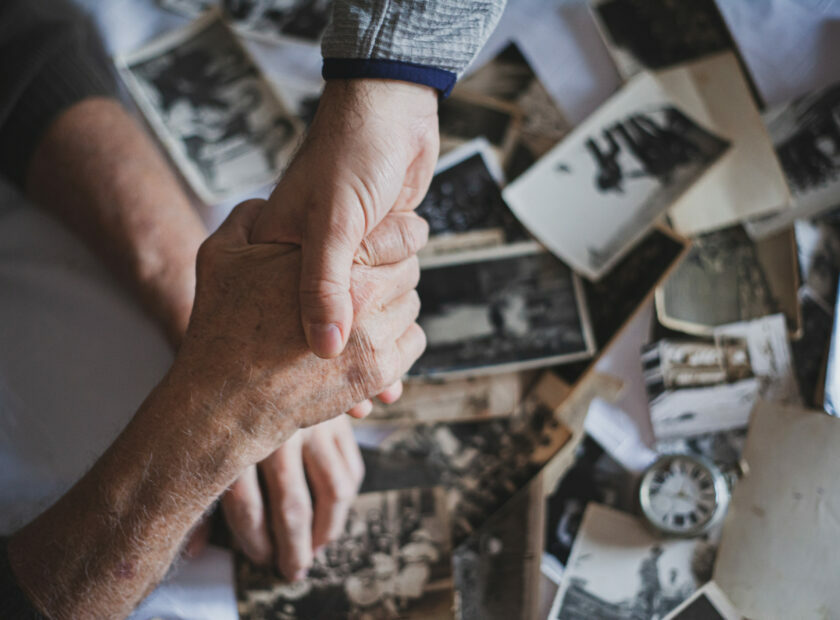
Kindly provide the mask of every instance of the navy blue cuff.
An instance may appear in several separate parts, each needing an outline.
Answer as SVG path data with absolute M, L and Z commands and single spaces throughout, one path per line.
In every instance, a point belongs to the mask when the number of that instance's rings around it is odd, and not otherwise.
M 457 77 L 453 72 L 434 67 L 407 62 L 383 59 L 360 59 L 326 58 L 323 63 L 322 75 L 325 80 L 336 79 L 373 78 L 398 80 L 410 82 L 431 87 L 439 91 L 441 99 L 447 97 L 454 87 Z

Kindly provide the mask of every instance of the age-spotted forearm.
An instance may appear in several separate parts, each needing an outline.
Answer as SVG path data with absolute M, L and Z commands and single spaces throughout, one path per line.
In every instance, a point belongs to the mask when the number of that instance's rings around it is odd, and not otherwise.
M 245 441 L 231 441 L 232 430 L 224 425 L 231 417 L 222 415 L 209 390 L 196 389 L 190 378 L 174 369 L 150 395 L 127 428 L 87 474 L 53 506 L 11 538 L 8 549 L 10 562 L 19 585 L 40 612 L 51 618 L 107 618 L 127 616 L 165 574 L 187 534 L 211 504 L 255 458 Z
M 138 293 L 148 311 L 163 327 L 172 342 L 177 344 L 186 328 L 194 297 L 196 252 L 206 235 L 205 228 L 163 156 L 135 121 L 117 101 L 105 98 L 89 98 L 64 111 L 49 127 L 35 150 L 29 165 L 26 183 L 27 194 L 42 207 L 51 212 L 82 236 L 99 256 Z

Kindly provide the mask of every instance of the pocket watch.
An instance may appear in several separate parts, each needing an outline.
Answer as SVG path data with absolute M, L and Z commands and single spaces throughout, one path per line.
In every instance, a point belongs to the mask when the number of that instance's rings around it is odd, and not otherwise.
M 710 461 L 701 457 L 685 454 L 667 454 L 662 456 L 643 473 L 639 487 L 639 500 L 642 513 L 650 525 L 664 534 L 691 537 L 705 533 L 720 523 L 725 515 L 730 500 L 730 486 L 726 475 Z

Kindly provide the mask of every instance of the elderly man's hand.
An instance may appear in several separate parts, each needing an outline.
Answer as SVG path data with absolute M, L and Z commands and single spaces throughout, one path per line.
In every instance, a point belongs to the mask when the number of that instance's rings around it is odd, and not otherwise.
M 198 258 L 196 299 L 188 330 L 174 365 L 199 390 L 206 385 L 218 386 L 217 399 L 236 415 L 229 421 L 229 433 L 252 447 L 253 463 L 262 461 L 299 429 L 311 427 L 328 420 L 394 385 L 423 351 L 425 339 L 416 321 L 420 302 L 414 289 L 420 275 L 416 257 L 383 266 L 354 265 L 351 275 L 355 320 L 346 350 L 339 357 L 326 361 L 310 352 L 301 328 L 298 295 L 301 261 L 299 247 L 270 244 L 249 245 L 248 238 L 265 201 L 254 200 L 241 204 L 215 234 L 202 245 Z
M 348 417 L 340 416 L 299 432 L 256 467 L 249 468 L 221 499 L 224 514 L 239 547 L 256 563 L 267 564 L 274 559 L 280 571 L 290 579 L 300 579 L 311 564 L 314 552 L 321 546 L 340 535 L 351 503 L 364 476 L 364 466 Z M 428 225 L 413 212 L 390 213 L 362 242 L 354 261 L 355 269 L 399 264 L 407 260 L 414 264 L 416 252 L 425 244 L 428 234 Z M 398 381 L 379 394 L 379 399 L 388 404 L 401 396 L 403 385 Z M 351 293 L 355 310 L 368 293 L 353 286 Z M 369 412 L 370 400 L 351 409 L 350 414 L 359 417 Z M 415 273 L 397 285 L 406 290 L 416 285 Z M 258 480 L 261 473 L 263 485 Z
M 299 244 L 303 252 L 300 294 L 303 325 L 309 345 L 318 356 L 327 357 L 338 355 L 346 344 L 353 321 L 350 287 L 351 264 L 362 242 L 389 213 L 413 210 L 424 197 L 432 177 L 439 149 L 436 91 L 428 87 L 386 80 L 335 80 L 327 83 L 314 121 L 304 144 L 273 194 L 254 228 L 251 240 L 255 242 L 285 242 Z

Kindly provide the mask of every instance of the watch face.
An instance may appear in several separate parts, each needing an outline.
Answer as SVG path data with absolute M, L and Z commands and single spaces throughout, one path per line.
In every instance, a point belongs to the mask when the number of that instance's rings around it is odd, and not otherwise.
M 710 527 L 721 518 L 728 501 L 728 488 L 722 474 L 714 465 L 701 459 L 685 455 L 669 455 L 661 458 L 648 469 L 643 476 L 640 488 L 640 501 L 643 513 L 654 526 L 667 533 L 687 536 L 699 534 Z

